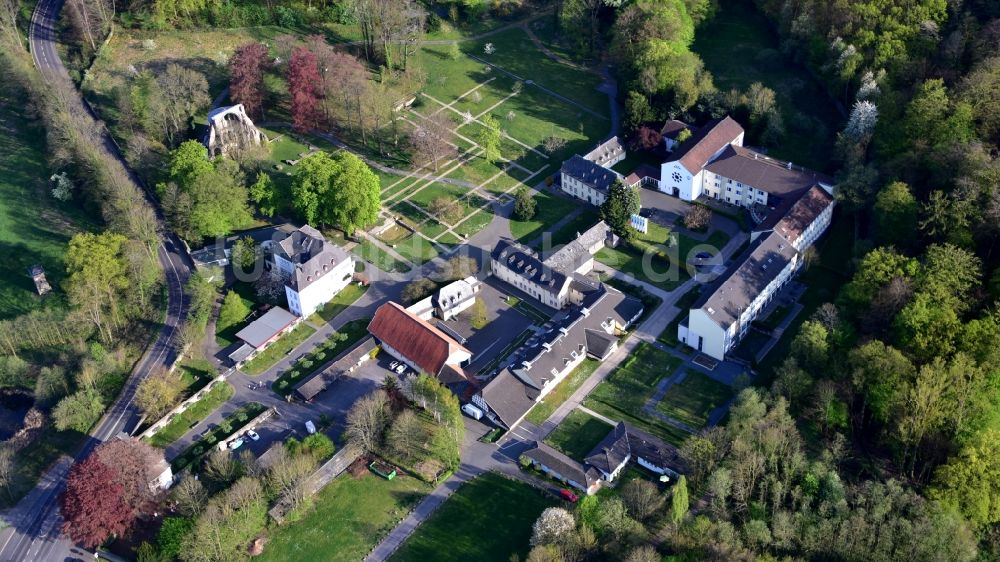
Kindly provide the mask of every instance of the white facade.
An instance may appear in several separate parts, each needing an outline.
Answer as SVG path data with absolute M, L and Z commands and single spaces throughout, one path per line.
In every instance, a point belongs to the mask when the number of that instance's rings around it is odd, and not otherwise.
M 307 317 L 314 313 L 322 305 L 327 303 L 352 281 L 355 266 L 352 258 L 336 264 L 317 280 L 298 292 L 286 283 L 285 291 L 290 311 L 300 317 Z
M 719 177 L 701 168 L 695 171 L 689 171 L 682 163 L 680 159 L 661 163 L 659 190 L 674 195 L 686 201 L 693 201 L 707 192 L 711 197 L 726 187 L 717 184 Z M 740 132 L 737 136 L 706 159 L 702 166 L 716 158 L 730 145 L 743 146 L 744 133 Z
M 574 197 L 588 202 L 595 206 L 599 206 L 603 204 L 607 197 L 605 193 L 592 187 L 573 177 L 563 172 L 561 175 L 561 189 L 567 194 Z
M 569 302 L 570 284 L 568 278 L 561 276 L 562 282 L 555 285 L 552 291 L 543 288 L 537 284 L 530 282 L 514 271 L 510 269 L 503 263 L 491 258 L 492 273 L 502 280 L 526 293 L 545 305 L 558 310 L 563 308 Z

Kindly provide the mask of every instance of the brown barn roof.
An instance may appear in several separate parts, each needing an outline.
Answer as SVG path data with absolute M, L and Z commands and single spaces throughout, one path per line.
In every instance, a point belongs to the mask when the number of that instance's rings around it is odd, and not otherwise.
M 436 375 L 441 372 L 449 356 L 456 351 L 463 351 L 471 355 L 471 352 L 439 329 L 409 312 L 398 303 L 388 302 L 378 308 L 368 327 L 369 332 L 379 340 L 397 351 L 425 372 Z
M 673 161 L 678 161 L 692 174 L 698 173 L 708 162 L 712 156 L 731 143 L 743 132 L 743 128 L 734 120 L 728 116 L 721 119 L 711 121 L 699 129 L 693 132 L 692 136 L 675 151 Z
M 770 214 L 755 230 L 760 231 L 773 230 L 794 244 L 801 235 L 817 218 L 826 208 L 833 204 L 833 197 L 825 190 L 818 186 L 814 186 L 797 196 L 787 200 L 780 206 L 774 209 Z

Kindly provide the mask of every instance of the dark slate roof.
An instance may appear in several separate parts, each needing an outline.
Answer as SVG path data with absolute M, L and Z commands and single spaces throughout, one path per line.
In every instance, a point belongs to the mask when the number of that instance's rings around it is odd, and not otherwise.
M 610 474 L 629 459 L 630 453 L 630 446 L 625 424 L 620 422 L 586 455 L 585 462 L 606 474 Z
M 319 279 L 336 266 L 342 262 L 351 259 L 350 254 L 338 246 L 328 242 L 319 231 L 308 225 L 306 225 L 291 233 L 277 244 L 279 251 L 283 257 L 295 265 L 295 271 L 288 281 L 289 286 L 297 291 L 301 291 Z
M 691 308 L 702 309 L 721 327 L 728 328 L 765 288 L 786 266 L 799 253 L 785 238 L 772 231 L 756 240 L 742 258 L 735 261 L 719 279 L 711 290 L 705 290 Z
M 564 162 L 561 168 L 561 173 L 572 177 L 593 188 L 603 192 L 608 192 L 611 185 L 622 176 L 612 170 L 603 167 L 579 155 L 575 155 Z
M 508 369 L 504 369 L 482 389 L 481 394 L 484 400 L 505 425 L 510 427 L 523 417 L 534 404 L 539 392 L 534 388 L 524 384 Z
M 816 219 L 824 211 L 835 202 L 833 197 L 821 187 L 816 185 L 794 197 L 787 197 L 780 206 L 776 207 L 754 231 L 764 231 L 773 230 L 794 244 L 801 235 Z
M 712 120 L 699 129 L 692 132 L 692 136 L 678 147 L 670 161 L 679 161 L 692 174 L 698 173 L 707 163 L 714 154 L 734 141 L 743 131 L 742 127 L 734 120 L 728 116 L 721 119 Z
M 675 472 L 682 474 L 687 473 L 687 467 L 678 449 L 674 446 L 651 434 L 637 428 L 629 424 L 625 424 L 630 448 L 633 458 L 642 458 L 659 467 L 669 468 Z
M 559 294 L 568 281 L 567 275 L 544 264 L 527 248 L 508 240 L 499 240 L 491 253 L 491 258 L 519 275 L 526 280 L 554 294 Z
M 544 465 L 557 472 L 567 479 L 572 480 L 589 487 L 598 481 L 599 477 L 596 470 L 584 466 L 584 464 L 574 460 L 561 452 L 544 443 L 535 441 L 530 448 L 524 451 L 523 455 Z
M 612 229 L 602 220 L 582 233 L 578 233 L 577 237 L 549 256 L 543 263 L 554 269 L 568 274 L 593 258 L 592 249 L 599 248 L 608 238 Z
M 832 185 L 832 179 L 820 173 L 773 159 L 747 148 L 731 145 L 714 160 L 705 166 L 705 169 L 730 179 L 772 194 L 787 194 L 807 189 L 816 184 Z
M 586 329 L 585 332 L 587 351 L 594 356 L 602 360 L 606 357 L 615 346 L 617 342 L 617 338 L 607 333 L 602 330 Z

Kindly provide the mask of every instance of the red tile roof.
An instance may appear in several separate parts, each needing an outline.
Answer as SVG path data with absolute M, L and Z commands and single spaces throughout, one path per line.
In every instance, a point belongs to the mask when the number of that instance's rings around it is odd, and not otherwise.
M 711 121 L 693 133 L 691 137 L 681 145 L 674 155 L 674 161 L 678 161 L 692 174 L 698 173 L 707 163 L 712 156 L 731 143 L 743 132 L 743 128 L 734 120 L 728 116 L 724 118 Z
M 430 374 L 437 375 L 442 371 L 449 356 L 456 351 L 463 351 L 471 355 L 471 352 L 439 329 L 409 312 L 402 306 L 394 302 L 389 302 L 379 307 L 368 327 L 369 332 L 380 341 L 394 349 L 422 370 Z

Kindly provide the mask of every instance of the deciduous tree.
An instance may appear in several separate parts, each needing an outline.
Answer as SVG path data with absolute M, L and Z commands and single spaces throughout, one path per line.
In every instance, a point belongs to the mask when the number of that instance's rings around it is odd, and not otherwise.
M 295 170 L 292 181 L 292 193 L 294 206 L 307 222 L 334 225 L 341 228 L 350 235 L 355 229 L 369 226 L 376 221 L 381 205 L 380 185 L 377 177 L 365 163 L 356 156 L 346 151 L 341 151 L 331 157 L 324 153 L 317 153 L 304 158 Z
M 429 116 L 418 125 L 410 134 L 410 143 L 414 150 L 414 161 L 419 165 L 431 164 L 435 172 L 438 171 L 440 163 L 454 158 L 457 152 L 457 147 L 454 142 L 455 134 L 453 130 L 454 125 L 444 110 Z
M 267 47 L 263 44 L 258 42 L 252 42 L 237 47 L 229 61 L 230 81 L 230 96 L 233 101 L 243 104 L 248 114 L 254 117 L 261 116 L 263 109 L 264 92 L 263 83 L 264 74 L 270 63 Z
M 490 114 L 487 114 L 480 119 L 482 125 L 479 129 L 475 139 L 482 150 L 482 157 L 490 163 L 495 163 L 501 159 L 501 149 L 502 133 L 499 121 Z
M 378 390 L 357 400 L 348 413 L 347 417 L 345 434 L 348 441 L 367 453 L 375 453 L 381 445 L 389 418 L 388 400 L 384 391 Z
M 322 79 L 319 70 L 317 56 L 304 47 L 297 47 L 292 52 L 289 62 L 287 76 L 289 93 L 291 100 L 291 107 L 293 127 L 296 131 L 305 132 L 316 128 L 320 117 L 319 110 L 320 99 L 318 87 Z
M 177 374 L 163 369 L 146 377 L 136 389 L 135 402 L 149 422 L 156 421 L 172 408 L 179 398 L 184 387 L 183 383 Z
M 87 548 L 93 548 L 113 536 L 120 535 L 127 531 L 134 521 L 134 512 L 125 500 L 123 486 L 117 480 L 117 471 L 92 454 L 71 467 L 66 482 L 66 487 L 59 498 L 60 508 L 63 519 L 63 530 L 72 540 L 81 544 Z

